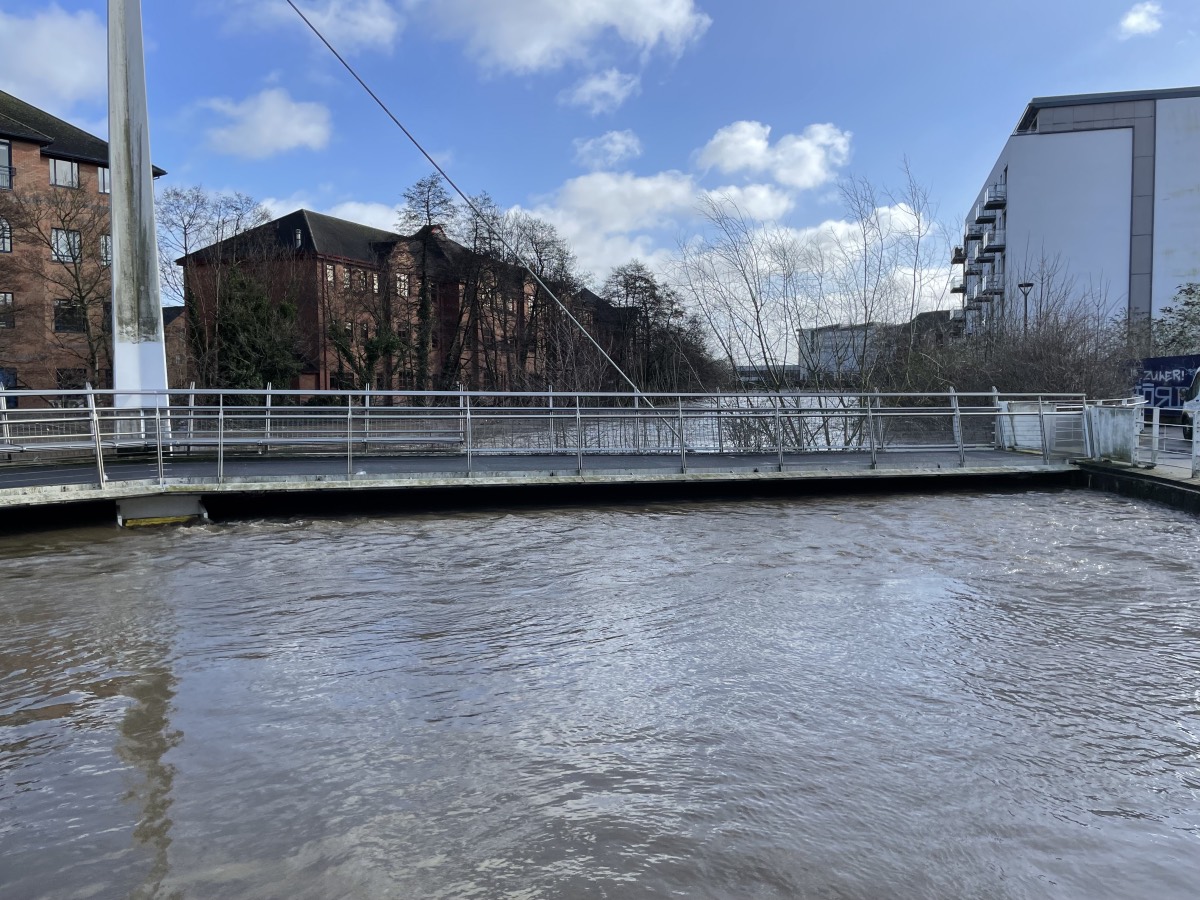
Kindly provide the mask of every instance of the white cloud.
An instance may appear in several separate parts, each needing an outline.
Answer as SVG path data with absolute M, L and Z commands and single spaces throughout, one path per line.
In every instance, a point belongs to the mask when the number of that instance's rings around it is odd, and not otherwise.
M 301 147 L 317 150 L 326 147 L 331 134 L 331 116 L 328 108 L 319 103 L 294 101 L 284 89 L 270 88 L 239 102 L 221 98 L 205 101 L 204 105 L 228 118 L 229 123 L 208 130 L 209 145 L 218 152 L 250 159 L 260 159 Z
M 1120 35 L 1123 40 L 1136 36 L 1151 34 L 1160 30 L 1161 26 L 1162 6 L 1157 2 L 1140 2 L 1131 7 L 1120 22 Z
M 78 102 L 104 100 L 107 89 L 107 45 L 106 26 L 94 13 L 87 11 L 69 13 L 55 4 L 27 18 L 0 12 L 0 88 L 29 103 L 62 116 Z
M 404 25 L 404 20 L 395 4 L 386 0 L 306 0 L 296 4 L 314 26 L 340 51 L 375 50 L 391 50 Z M 261 0 L 224 0 L 223 9 L 229 13 L 232 28 L 250 24 L 265 29 L 291 24 L 309 31 L 292 9 L 284 3 L 268 2 Z
M 616 110 L 633 94 L 640 90 L 640 76 L 621 72 L 613 67 L 604 72 L 591 75 L 571 89 L 560 94 L 559 102 L 569 105 L 584 107 L 594 116 Z
M 642 145 L 636 134 L 628 129 L 623 131 L 611 131 L 598 137 L 589 139 L 575 139 L 574 144 L 576 161 L 586 168 L 594 170 L 612 169 L 624 162 L 640 156 L 642 152 Z
M 699 153 L 698 160 L 703 167 L 715 167 L 726 173 L 745 172 L 770 175 L 778 183 L 801 190 L 814 188 L 833 180 L 837 169 L 849 161 L 852 134 L 827 123 L 809 125 L 802 134 L 785 134 L 772 146 L 769 141 L 771 127 L 756 121 L 739 121 L 720 129 Z
M 550 0 L 408 0 L 411 8 L 423 7 L 443 32 L 467 40 L 469 50 L 486 67 L 519 72 L 531 72 L 558 68 L 568 61 L 587 59 L 598 41 L 612 34 L 644 55 L 660 48 L 676 55 L 703 34 L 712 20 L 696 8 L 694 0 L 588 0 L 581 2 Z
M 312 199 L 305 193 L 296 193 L 284 198 L 266 197 L 258 202 L 267 210 L 272 219 L 278 218 L 301 209 L 313 209 Z
M 743 186 L 728 186 L 715 189 L 706 193 L 717 199 L 728 201 L 743 215 L 749 219 L 766 222 L 779 220 L 794 208 L 795 200 L 790 194 L 772 185 L 752 184 Z
M 379 202 L 343 201 L 326 210 L 328 215 L 388 231 L 397 231 L 401 213 L 398 206 Z

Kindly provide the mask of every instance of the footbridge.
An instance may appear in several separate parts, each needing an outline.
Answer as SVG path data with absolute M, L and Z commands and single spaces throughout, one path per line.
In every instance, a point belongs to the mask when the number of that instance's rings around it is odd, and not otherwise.
M 1126 465 L 1160 464 L 1175 456 L 1196 475 L 1195 441 L 1184 453 L 1168 451 L 1169 430 L 1155 418 L 1148 424 L 1136 401 L 1091 401 L 1080 395 L 836 393 L 758 393 L 714 394 L 421 392 L 161 391 L 147 393 L 136 408 L 116 406 L 112 391 L 0 392 L 0 520 L 18 521 L 24 509 L 108 502 L 123 523 L 174 521 L 205 515 L 209 505 L 240 501 L 245 509 L 279 494 L 317 499 L 311 491 L 383 498 L 400 510 L 419 502 L 418 491 L 563 490 L 587 486 L 604 496 L 604 491 L 738 485 L 745 489 L 780 484 L 867 483 L 874 479 L 1029 479 L 1073 473 L 1080 461 L 1113 460 Z

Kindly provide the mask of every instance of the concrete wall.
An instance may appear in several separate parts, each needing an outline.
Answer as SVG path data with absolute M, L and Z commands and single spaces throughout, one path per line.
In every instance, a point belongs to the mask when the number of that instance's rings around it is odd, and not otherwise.
M 998 166 L 1000 176 L 1008 166 L 1007 252 L 1006 263 L 1009 283 L 1015 284 L 1037 271 L 1044 257 L 1050 263 L 1057 257 L 1065 273 L 1058 276 L 1074 278 L 1076 292 L 1103 297 L 1109 314 L 1124 314 L 1129 302 L 1130 238 L 1133 132 L 1130 128 L 1043 134 L 1015 135 L 1009 139 Z M 1038 298 L 1035 291 L 1030 296 L 1031 318 Z M 1010 290 L 1010 303 L 1017 292 Z
M 1187 282 L 1200 282 L 1200 97 L 1157 101 L 1156 156 L 1154 194 L 1154 229 L 1152 301 L 1154 316 L 1160 315 L 1164 307 L 1169 306 L 1178 287 Z

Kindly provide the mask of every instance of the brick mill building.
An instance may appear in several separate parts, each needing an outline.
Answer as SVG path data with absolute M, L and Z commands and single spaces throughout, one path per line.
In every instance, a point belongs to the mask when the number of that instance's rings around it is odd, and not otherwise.
M 544 388 L 548 325 L 560 321 L 552 302 L 521 269 L 472 250 L 448 237 L 440 225 L 430 225 L 408 236 L 301 209 L 176 260 L 184 268 L 189 307 L 188 322 L 194 356 L 203 356 L 207 347 L 219 347 L 218 326 L 223 283 L 229 290 L 231 272 L 251 273 L 273 304 L 288 303 L 295 309 L 296 351 L 302 367 L 290 386 L 299 389 L 350 389 L 405 390 L 438 389 L 515 390 Z
M 78 388 L 86 382 L 101 388 L 111 387 L 111 255 L 108 148 L 104 141 L 7 93 L 0 92 L 0 387 L 33 391 Z M 181 322 L 175 321 L 179 311 L 167 312 L 168 353 L 178 370 L 182 368 Z

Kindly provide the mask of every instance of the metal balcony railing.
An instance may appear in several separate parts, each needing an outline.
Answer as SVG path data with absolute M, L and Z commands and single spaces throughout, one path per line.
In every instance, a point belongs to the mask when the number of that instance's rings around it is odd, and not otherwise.
M 997 210 L 1005 207 L 1007 199 L 1007 186 L 1004 184 L 998 184 L 987 187 L 983 203 L 985 208 L 991 210 Z
M 986 206 L 985 202 L 981 201 L 976 205 L 975 216 L 975 222 L 978 224 L 984 224 L 995 223 L 997 216 L 996 209 L 992 209 Z
M 951 263 L 954 264 L 962 264 L 966 262 L 966 254 L 963 246 L 956 246 L 952 248 Z
M 15 177 L 15 167 L 9 166 L 0 166 L 0 190 L 12 190 L 13 184 Z
M 985 232 L 982 242 L 982 250 L 986 252 L 996 252 L 1004 250 L 1006 243 L 1006 235 L 1004 229 L 995 229 Z
M 950 287 L 950 292 L 953 293 L 961 294 L 965 293 L 965 283 L 963 278 L 955 278 L 951 280 Z

